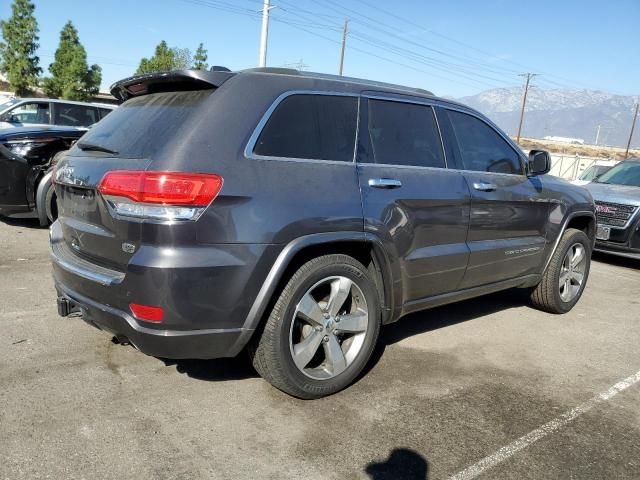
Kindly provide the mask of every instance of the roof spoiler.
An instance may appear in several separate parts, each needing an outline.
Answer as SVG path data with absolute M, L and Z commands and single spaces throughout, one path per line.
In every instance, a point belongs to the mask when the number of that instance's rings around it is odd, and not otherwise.
M 234 73 L 226 71 L 180 70 L 166 72 L 157 72 L 130 77 L 119 81 L 113 84 L 110 88 L 111 94 L 119 100 L 123 102 L 132 97 L 137 96 L 160 92 L 198 90 L 217 88 L 234 75 Z

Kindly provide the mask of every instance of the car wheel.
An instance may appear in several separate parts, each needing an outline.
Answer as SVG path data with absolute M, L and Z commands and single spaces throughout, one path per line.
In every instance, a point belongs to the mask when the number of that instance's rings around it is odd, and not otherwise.
M 318 398 L 338 392 L 353 382 L 362 371 L 369 359 L 377 341 L 380 327 L 380 311 L 379 298 L 374 281 L 364 266 L 351 257 L 344 255 L 328 255 L 316 258 L 306 263 L 295 272 L 280 294 L 267 320 L 261 335 L 250 352 L 254 366 L 260 375 L 277 388 L 293 396 L 304 399 Z
M 580 298 L 586 285 L 590 269 L 591 253 L 591 242 L 584 232 L 576 229 L 566 229 L 541 281 L 531 294 L 531 300 L 534 306 L 547 312 L 560 314 L 570 311 Z
M 57 198 L 55 192 L 55 188 L 53 184 L 51 184 L 48 189 L 46 194 L 45 201 L 46 215 L 49 223 L 53 223 L 57 219 L 58 213 Z

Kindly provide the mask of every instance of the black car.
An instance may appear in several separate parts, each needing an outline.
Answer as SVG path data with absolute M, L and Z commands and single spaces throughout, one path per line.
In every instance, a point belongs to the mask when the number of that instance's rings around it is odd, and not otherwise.
M 262 69 L 237 72 L 178 71 L 130 78 L 114 85 L 112 93 L 126 102 L 89 131 L 58 164 L 55 177 L 60 216 L 51 228 L 50 239 L 60 315 L 80 312 L 84 320 L 151 355 L 168 358 L 209 358 L 235 356 L 247 346 L 257 371 L 279 389 L 301 398 L 315 398 L 342 390 L 360 374 L 375 347 L 380 326 L 415 311 L 513 287 L 530 288 L 533 305 L 555 314 L 569 311 L 580 298 L 587 281 L 596 228 L 594 203 L 588 191 L 546 174 L 550 166 L 548 152 L 532 150 L 528 157 L 500 130 L 477 111 L 422 90 L 355 79 L 281 69 Z
M 87 131 L 69 127 L 24 127 L 0 130 L 0 214 L 5 216 L 20 215 L 35 211 L 43 227 L 56 218 L 57 212 L 55 193 L 52 186 L 50 169 L 56 154 L 67 150 Z

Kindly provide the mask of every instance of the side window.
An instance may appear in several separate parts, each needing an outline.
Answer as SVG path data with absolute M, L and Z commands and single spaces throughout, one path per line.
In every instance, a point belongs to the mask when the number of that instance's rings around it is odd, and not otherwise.
M 87 127 L 95 123 L 99 120 L 97 111 L 94 107 L 79 105 L 56 103 L 55 106 L 54 124 L 62 126 Z
M 100 118 L 104 118 L 105 117 L 110 113 L 113 111 L 110 109 L 104 108 L 100 108 L 98 109 L 100 113 Z
M 494 129 L 484 122 L 470 115 L 452 110 L 446 110 L 452 125 L 460 152 L 463 168 L 467 170 L 497 173 L 518 174 L 523 174 L 522 164 L 518 154 Z
M 32 124 L 49 124 L 50 120 L 49 103 L 33 102 L 35 103 L 26 103 L 16 107 L 9 112 L 9 120 L 11 123 Z
M 445 161 L 440 136 L 432 107 L 428 106 L 384 100 L 369 100 L 368 119 L 368 128 L 371 144 L 371 161 L 380 164 L 445 168 Z
M 295 94 L 286 98 L 276 107 L 260 134 L 254 148 L 253 153 L 263 156 L 321 160 L 332 160 L 349 162 L 353 160 L 357 121 L 358 101 L 357 97 L 305 94 Z

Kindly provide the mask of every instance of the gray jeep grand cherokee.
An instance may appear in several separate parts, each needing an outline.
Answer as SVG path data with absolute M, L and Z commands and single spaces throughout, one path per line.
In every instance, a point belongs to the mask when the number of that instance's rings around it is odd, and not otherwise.
M 182 71 L 129 78 L 114 85 L 112 92 L 126 102 L 91 130 L 58 165 L 54 176 L 60 216 L 51 229 L 51 248 L 60 315 L 80 312 L 86 322 L 127 340 L 146 354 L 170 358 L 209 358 L 235 356 L 247 347 L 257 371 L 276 387 L 299 398 L 315 398 L 334 393 L 352 383 L 369 360 L 381 326 L 411 312 L 513 287 L 530 288 L 532 304 L 549 312 L 566 313 L 576 304 L 586 286 L 595 234 L 594 202 L 587 191 L 550 176 L 548 153 L 534 150 L 527 159 L 518 147 L 490 121 L 472 109 L 420 90 L 354 79 L 286 70 L 263 69 L 237 72 Z

